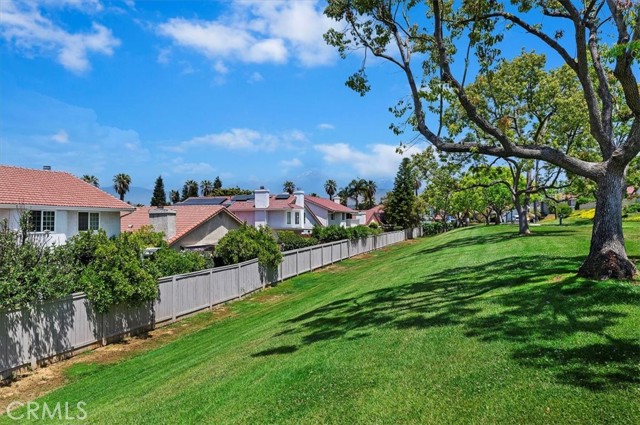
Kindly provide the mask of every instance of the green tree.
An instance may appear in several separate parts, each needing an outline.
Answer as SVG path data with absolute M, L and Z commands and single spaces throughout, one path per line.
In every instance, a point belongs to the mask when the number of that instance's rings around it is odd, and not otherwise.
M 189 179 L 185 182 L 183 186 L 181 198 L 183 201 L 191 197 L 198 197 L 199 190 L 199 186 L 197 182 L 194 180 Z
M 274 268 L 278 266 L 282 260 L 282 256 L 279 245 L 275 238 L 271 229 L 267 227 L 257 228 L 245 224 L 237 229 L 231 230 L 221 239 L 216 247 L 215 255 L 226 265 L 231 264 L 235 264 L 257 258 L 261 267 L 266 268 Z
M 621 217 L 623 189 L 627 165 L 640 153 L 640 92 L 636 76 L 636 58 L 639 52 L 638 6 L 631 2 L 601 1 L 580 5 L 567 1 L 514 1 L 514 7 L 506 7 L 504 2 L 465 2 L 452 4 L 438 0 L 419 1 L 377 0 L 330 0 L 324 14 L 344 24 L 340 29 L 330 29 L 324 38 L 344 56 L 348 50 L 365 48 L 371 54 L 398 67 L 412 95 L 408 105 L 403 100 L 392 110 L 398 118 L 411 114 L 404 122 L 440 151 L 487 155 L 500 158 L 509 157 L 544 161 L 595 182 L 597 186 L 597 202 L 589 255 L 578 271 L 579 275 L 592 278 L 631 278 L 638 271 L 626 255 Z M 545 137 L 534 145 L 512 136 L 502 125 L 497 124 L 478 107 L 484 99 L 472 97 L 467 90 L 467 78 L 484 79 L 500 61 L 506 59 L 505 52 L 497 45 L 515 29 L 542 43 L 560 58 L 579 81 L 579 91 L 589 117 L 588 124 L 592 143 L 574 147 L 574 152 L 559 149 Z M 442 105 L 458 103 L 472 123 L 490 137 L 476 141 L 456 140 L 441 131 L 443 123 L 428 112 L 440 116 Z M 346 81 L 348 86 L 363 95 L 370 90 L 365 64 Z M 395 124 L 392 128 L 398 134 L 405 129 Z M 573 34 L 565 37 L 567 24 Z M 613 39 L 613 45 L 608 45 L 603 41 Z M 470 64 L 479 65 L 472 72 Z
M 177 190 L 171 190 L 169 196 L 169 198 L 172 204 L 176 204 L 179 202 L 180 202 L 181 197 L 180 196 L 180 192 Z
M 384 210 L 387 223 L 391 225 L 401 227 L 405 229 L 413 227 L 419 224 L 420 218 L 416 213 L 416 197 L 414 191 L 415 174 L 412 162 L 409 158 L 403 158 L 399 167 L 394 183 L 393 191 L 388 195 Z
M 209 180 L 203 180 L 200 184 L 201 194 L 206 197 L 212 195 L 214 188 L 214 183 Z
M 164 187 L 162 176 L 160 175 L 155 182 L 153 193 L 150 204 L 152 206 L 161 207 L 167 205 L 166 193 Z
M 119 196 L 121 201 L 124 201 L 125 194 L 129 191 L 130 186 L 131 182 L 131 178 L 128 174 L 120 173 L 113 177 L 114 189 Z
M 369 180 L 365 182 L 363 190 L 364 201 L 363 202 L 362 209 L 368 209 L 372 208 L 375 204 L 375 197 L 377 190 L 377 185 L 373 180 Z
M 82 176 L 82 180 L 96 187 L 99 187 L 99 178 L 94 175 L 88 175 L 86 174 Z
M 296 188 L 294 183 L 291 181 L 285 181 L 283 184 L 283 191 L 292 195 Z
M 347 206 L 348 200 L 350 196 L 350 194 L 349 189 L 347 187 L 340 189 L 337 193 L 337 194 L 340 200 L 340 204 Z
M 222 182 L 219 176 L 216 176 L 215 180 L 214 178 L 213 187 L 215 189 L 222 189 Z
M 335 180 L 329 179 L 325 181 L 324 187 L 325 191 L 331 200 L 333 200 L 333 196 L 334 196 L 337 190 L 337 184 Z

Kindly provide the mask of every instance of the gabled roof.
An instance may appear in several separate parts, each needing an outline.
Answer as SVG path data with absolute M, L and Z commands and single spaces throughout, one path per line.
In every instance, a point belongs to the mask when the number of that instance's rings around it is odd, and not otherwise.
M 241 225 L 242 223 L 237 217 L 222 206 L 212 206 L 174 205 L 166 208 L 176 211 L 176 234 L 171 238 L 167 240 L 170 245 L 194 230 L 220 213 L 227 214 Z M 150 225 L 149 214 L 149 210 L 156 207 L 138 207 L 135 211 L 121 214 L 121 232 L 137 230 L 144 226 Z
M 283 210 L 304 209 L 303 208 L 295 204 L 295 196 L 291 195 L 285 199 L 276 199 L 276 195 L 271 195 L 269 198 L 269 206 L 265 209 L 257 209 L 262 211 Z M 228 209 L 233 212 L 255 211 L 255 199 L 250 199 L 245 201 L 236 201 L 229 205 Z
M 354 213 L 358 212 L 341 204 L 335 202 L 331 200 L 323 198 L 310 196 L 305 196 L 305 202 L 309 202 L 313 204 L 329 211 L 330 212 L 337 212 Z
M 48 206 L 78 208 L 90 208 L 120 210 L 133 210 L 132 206 L 122 201 L 84 181 L 66 172 L 38 170 L 11 166 L 0 165 L 0 205 Z
M 365 213 L 365 225 L 369 225 L 372 221 L 374 219 L 379 223 L 381 224 L 382 222 L 381 214 L 385 213 L 384 212 L 384 206 L 385 205 L 381 204 L 375 206 L 370 209 L 364 211 Z

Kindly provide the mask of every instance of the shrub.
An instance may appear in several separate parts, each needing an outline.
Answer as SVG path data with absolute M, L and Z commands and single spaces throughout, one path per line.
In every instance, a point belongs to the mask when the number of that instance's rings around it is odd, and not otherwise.
M 639 213 L 640 211 L 640 203 L 632 203 L 634 204 L 627 205 L 627 206 L 623 208 L 623 214 L 628 214 Z
M 222 264 L 226 265 L 231 264 L 235 264 L 252 259 L 257 258 L 261 267 L 276 267 L 282 260 L 282 255 L 278 244 L 270 228 L 266 227 L 255 228 L 244 224 L 239 228 L 228 232 L 219 242 L 216 248 L 215 254 Z
M 304 237 L 291 231 L 279 231 L 278 234 L 278 239 L 283 251 L 294 250 L 318 244 L 318 240 L 312 237 Z
M 324 227 L 315 226 L 313 230 L 313 237 L 323 243 L 347 239 L 357 239 L 379 234 L 381 233 L 381 229 L 376 229 L 365 226 L 359 226 L 348 228 L 342 227 L 335 225 Z
M 423 223 L 423 235 L 428 236 L 434 235 L 445 232 L 451 229 L 454 225 L 444 222 L 433 222 L 429 223 Z
M 151 272 L 156 277 L 168 276 L 193 272 L 207 268 L 207 258 L 199 252 L 191 251 L 186 251 L 178 252 L 168 247 L 162 247 L 146 260 L 145 258 L 145 268 Z
M 377 222 L 371 222 L 369 225 L 370 228 L 373 229 L 379 229 L 380 226 L 379 226 Z

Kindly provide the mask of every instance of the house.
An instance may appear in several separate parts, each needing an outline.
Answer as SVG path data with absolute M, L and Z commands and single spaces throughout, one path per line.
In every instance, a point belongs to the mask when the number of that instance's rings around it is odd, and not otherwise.
M 343 227 L 352 227 L 365 224 L 365 213 L 354 210 L 340 203 L 340 198 L 335 197 L 333 201 L 328 199 L 318 197 L 308 196 L 306 199 L 306 206 L 308 210 L 314 217 L 320 226 L 324 226 L 337 225 Z
M 261 189 L 254 190 L 254 195 L 238 195 L 230 198 L 227 209 L 234 214 L 242 221 L 255 227 L 268 226 L 275 230 L 288 230 L 300 232 L 311 230 L 317 222 L 316 218 L 309 214 L 305 206 L 305 195 L 303 191 L 297 191 L 292 194 L 287 193 L 275 195 L 271 195 L 268 189 Z
M 208 205 L 175 205 L 167 208 L 145 207 L 137 207 L 135 211 L 123 213 L 121 217 L 121 231 L 135 231 L 144 226 L 152 226 L 155 231 L 163 232 L 168 245 L 177 250 L 187 249 L 192 250 L 206 250 L 212 248 L 230 230 L 235 229 L 242 225 L 242 221 L 222 205 Z
M 10 228 L 18 228 L 21 211 L 31 210 L 31 234 L 39 236 L 46 246 L 65 244 L 66 240 L 82 231 L 104 229 L 108 237 L 120 234 L 120 214 L 124 211 L 132 211 L 134 208 L 88 183 L 66 172 L 52 171 L 47 167 L 42 170 L 0 165 L 0 221 L 6 219 Z
M 373 207 L 367 210 L 363 211 L 365 215 L 363 225 L 369 226 L 371 223 L 375 223 L 379 226 L 384 225 L 384 205 L 380 204 Z

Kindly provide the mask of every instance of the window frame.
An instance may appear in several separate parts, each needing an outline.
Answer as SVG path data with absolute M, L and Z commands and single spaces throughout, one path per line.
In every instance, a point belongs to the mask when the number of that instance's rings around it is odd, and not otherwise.
M 287 211 L 286 214 L 286 224 L 291 225 L 292 222 L 291 217 L 291 211 Z
M 329 215 L 329 219 L 332 221 L 336 220 L 335 219 L 335 213 L 333 212 L 332 211 Z
M 30 225 L 32 228 L 28 230 L 33 233 L 55 232 L 56 210 L 29 210 L 31 215 L 30 220 Z M 35 218 L 35 213 L 38 213 L 37 224 Z M 47 221 L 47 226 L 45 226 L 45 221 Z
M 300 224 L 300 215 L 301 215 L 299 211 L 298 211 L 294 213 L 295 224 L 298 225 Z
M 100 229 L 100 213 L 93 211 L 78 211 L 78 222 L 77 226 L 78 232 L 90 231 L 96 231 Z M 81 225 L 81 218 L 80 218 L 82 214 L 87 214 L 86 225 L 87 223 L 87 228 L 82 230 Z M 92 215 L 97 215 L 97 224 L 95 228 L 92 228 Z

